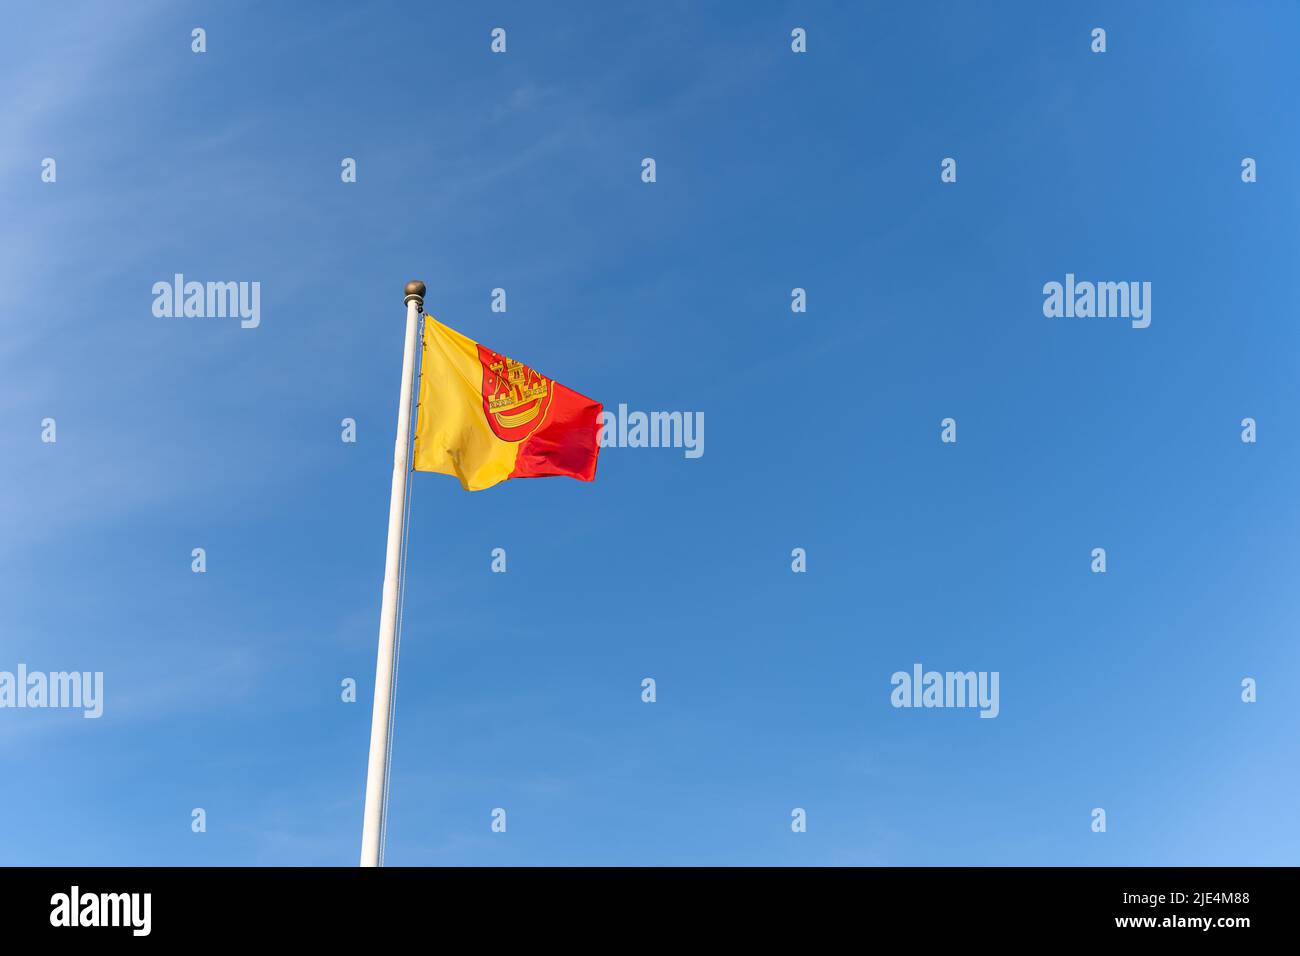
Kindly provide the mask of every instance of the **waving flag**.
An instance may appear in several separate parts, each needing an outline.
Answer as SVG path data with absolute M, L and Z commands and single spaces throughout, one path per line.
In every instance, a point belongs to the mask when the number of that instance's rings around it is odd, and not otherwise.
M 579 394 L 522 363 L 479 344 L 427 315 L 424 322 L 422 363 L 414 451 L 414 470 L 455 475 L 466 490 L 481 490 L 513 477 L 569 476 L 584 481 L 594 480 L 597 462 L 601 404 Z

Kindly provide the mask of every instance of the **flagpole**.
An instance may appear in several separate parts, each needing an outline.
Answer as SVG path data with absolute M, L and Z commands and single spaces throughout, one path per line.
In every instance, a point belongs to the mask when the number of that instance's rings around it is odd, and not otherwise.
M 406 327 L 388 529 L 387 548 L 381 610 L 360 864 L 364 867 L 380 866 L 386 805 L 396 646 L 405 499 L 409 472 L 410 414 L 419 321 L 427 286 L 422 281 L 414 280 L 405 285 Z

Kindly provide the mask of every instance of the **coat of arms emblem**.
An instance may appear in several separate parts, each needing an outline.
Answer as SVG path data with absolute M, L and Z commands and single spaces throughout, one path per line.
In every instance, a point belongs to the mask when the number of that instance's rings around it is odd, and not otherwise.
M 510 442 L 518 442 L 528 437 L 544 421 L 552 396 L 553 382 L 526 365 L 479 345 L 479 357 L 483 370 L 482 394 L 484 411 L 490 426 L 497 437 Z

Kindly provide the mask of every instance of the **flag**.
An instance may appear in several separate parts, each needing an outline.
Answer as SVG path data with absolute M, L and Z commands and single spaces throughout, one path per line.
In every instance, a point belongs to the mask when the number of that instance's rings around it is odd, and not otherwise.
M 482 490 L 510 478 L 564 476 L 591 482 L 595 476 L 602 405 L 546 377 L 530 367 L 479 344 L 426 315 L 423 334 L 423 351 L 414 452 L 414 470 L 455 475 L 466 490 Z

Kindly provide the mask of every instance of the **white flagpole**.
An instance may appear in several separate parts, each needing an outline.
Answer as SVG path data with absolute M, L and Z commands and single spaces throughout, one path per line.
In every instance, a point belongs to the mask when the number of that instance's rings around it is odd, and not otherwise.
M 386 805 L 396 643 L 396 628 L 400 587 L 401 553 L 404 534 L 403 520 L 409 467 L 410 415 L 419 320 L 426 288 L 422 281 L 408 282 L 405 288 L 407 318 L 389 518 L 387 548 L 380 622 L 360 866 L 380 866 Z

